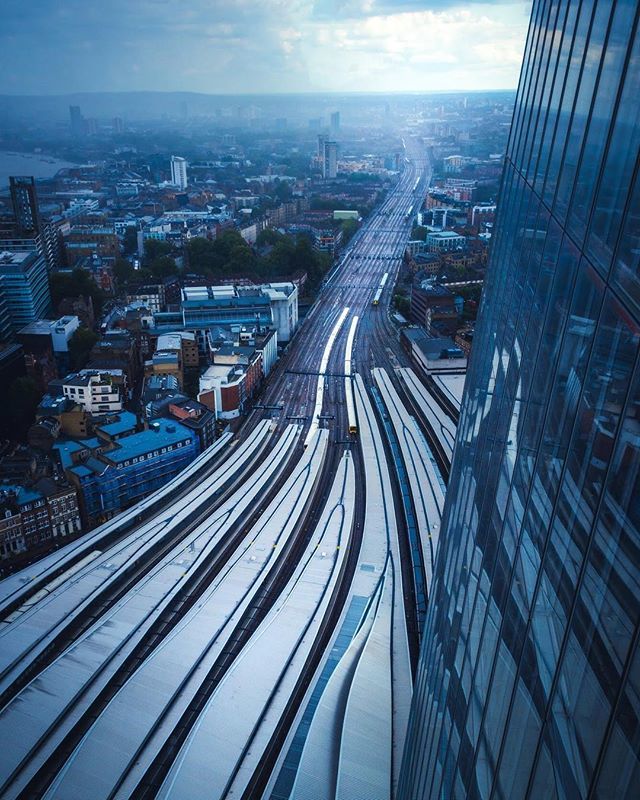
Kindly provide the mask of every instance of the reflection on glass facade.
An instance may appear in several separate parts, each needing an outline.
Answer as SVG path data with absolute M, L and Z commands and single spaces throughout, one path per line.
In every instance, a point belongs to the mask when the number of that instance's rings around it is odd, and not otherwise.
M 467 382 L 434 584 L 427 619 L 400 787 L 401 798 L 610 799 L 640 797 L 640 287 L 640 45 L 638 0 L 534 0 L 503 180 L 497 232 Z

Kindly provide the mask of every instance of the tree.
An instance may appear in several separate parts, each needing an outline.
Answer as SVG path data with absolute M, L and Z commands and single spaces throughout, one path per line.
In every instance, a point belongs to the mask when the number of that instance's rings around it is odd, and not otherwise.
M 117 258 L 114 264 L 113 270 L 118 286 L 122 287 L 126 286 L 131 279 L 135 276 L 135 271 L 129 260 L 122 258 Z
M 276 184 L 274 192 L 275 196 L 280 200 L 284 202 L 288 201 L 292 195 L 292 190 L 289 182 L 285 181 L 280 181 L 276 179 Z
M 144 244 L 144 248 L 145 258 L 150 262 L 152 262 L 159 257 L 169 255 L 173 252 L 173 248 L 171 244 L 165 241 L 153 239 L 147 239 Z
M 88 362 L 91 350 L 100 337 L 93 331 L 87 328 L 79 327 L 74 333 L 69 341 L 69 351 L 70 361 L 72 369 L 77 370 L 84 368 Z
M 178 274 L 178 268 L 174 259 L 168 255 L 161 255 L 149 263 L 149 268 L 153 276 L 160 279 Z
M 126 227 L 123 239 L 123 247 L 125 255 L 129 256 L 135 254 L 138 246 L 137 237 L 138 232 L 136 227 L 130 226 Z
M 285 237 L 276 230 L 271 228 L 264 228 L 258 235 L 256 241 L 256 246 L 260 247 L 278 244 L 277 243 Z
M 51 274 L 49 279 L 50 283 L 51 297 L 55 308 L 63 298 L 85 296 L 91 296 L 95 313 L 99 316 L 105 299 L 105 293 L 95 282 L 89 273 L 82 269 L 77 268 L 70 273 L 55 272 Z
M 396 309 L 400 314 L 406 318 L 408 318 L 410 314 L 410 302 L 408 298 L 404 295 L 400 294 L 395 294 L 393 298 L 394 305 Z
M 202 238 L 194 238 L 189 241 L 187 248 L 190 269 L 195 272 L 210 273 L 215 277 L 253 273 L 260 268 L 255 255 L 247 243 L 237 231 L 229 230 L 213 241 Z
M 34 421 L 37 408 L 40 402 L 41 394 L 34 380 L 28 377 L 18 377 L 10 384 L 7 393 L 5 403 L 5 411 L 2 422 L 2 432 L 5 437 L 17 441 L 26 441 L 28 429 Z
M 346 245 L 356 232 L 358 228 L 358 224 L 356 220 L 352 219 L 347 219 L 342 222 L 341 226 L 343 235 L 343 240 L 342 238 L 343 245 Z
M 255 255 L 249 246 L 243 241 L 243 245 L 237 244 L 231 249 L 227 263 L 224 270 L 230 275 L 244 275 L 254 273 L 257 264 Z

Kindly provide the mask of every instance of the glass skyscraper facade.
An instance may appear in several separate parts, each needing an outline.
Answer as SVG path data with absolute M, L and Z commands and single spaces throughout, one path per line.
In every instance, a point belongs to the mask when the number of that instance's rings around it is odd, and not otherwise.
M 400 783 L 400 798 L 533 798 L 640 798 L 640 261 L 640 45 L 638 0 L 534 0 L 504 171 L 494 243 L 466 385 Z

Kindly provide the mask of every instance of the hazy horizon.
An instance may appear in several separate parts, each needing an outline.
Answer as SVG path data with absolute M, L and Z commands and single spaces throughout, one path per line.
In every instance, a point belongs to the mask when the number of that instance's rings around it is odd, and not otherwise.
M 446 90 L 415 90 L 411 91 L 401 90 L 343 90 L 317 90 L 249 92 L 211 92 L 187 90 L 140 89 L 132 90 L 92 90 L 74 92 L 22 93 L 0 92 L 0 97 L 15 98 L 61 98 L 103 95 L 128 95 L 151 94 L 191 95 L 205 97 L 255 97 L 328 96 L 365 96 L 369 95 L 390 96 L 417 96 L 468 94 L 486 94 L 515 93 L 517 86 L 498 88 L 474 89 L 463 88 Z

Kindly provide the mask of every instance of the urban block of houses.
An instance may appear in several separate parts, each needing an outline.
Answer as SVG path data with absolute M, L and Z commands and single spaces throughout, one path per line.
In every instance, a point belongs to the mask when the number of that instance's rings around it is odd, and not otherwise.
M 87 527 L 91 527 L 135 503 L 165 484 L 189 464 L 200 453 L 200 442 L 197 432 L 176 420 L 156 419 L 145 429 L 132 412 L 124 411 L 94 425 L 95 435 L 88 439 L 69 439 L 57 442 L 54 446 L 59 462 L 71 484 L 77 488 L 83 520 Z
M 73 486 L 63 485 L 53 479 L 43 478 L 31 487 L 4 483 L 0 485 L 0 557 L 5 558 L 49 545 L 53 539 L 60 539 L 80 532 L 81 528 L 80 512 L 76 490 Z

